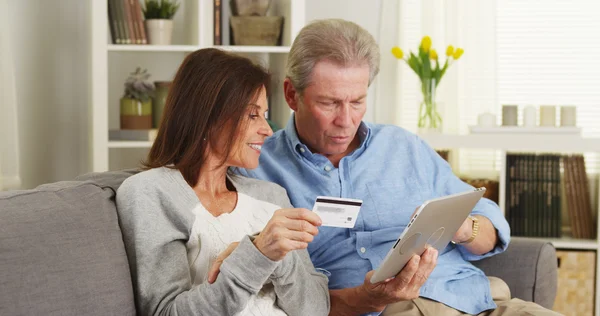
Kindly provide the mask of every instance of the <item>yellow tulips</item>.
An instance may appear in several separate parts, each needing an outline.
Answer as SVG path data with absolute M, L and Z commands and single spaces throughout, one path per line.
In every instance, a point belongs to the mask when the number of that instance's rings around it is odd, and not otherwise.
M 454 50 L 453 57 L 456 61 L 457 60 L 461 57 L 464 52 L 465 51 L 461 48 L 457 48 L 455 52 Z
M 422 82 L 434 79 L 438 86 L 445 73 L 449 66 L 463 55 L 465 49 L 448 45 L 445 52 L 447 58 L 444 60 L 440 60 L 438 53 L 432 46 L 432 39 L 428 36 L 424 36 L 421 41 L 417 52 L 408 51 L 405 53 L 399 46 L 395 46 L 390 50 L 395 58 L 405 61 L 410 68 L 418 75 Z
M 431 38 L 428 36 L 424 36 L 421 42 L 421 47 L 423 51 L 427 53 L 431 47 L 432 43 Z
M 395 46 L 392 49 L 392 54 L 398 59 L 403 59 L 403 52 L 399 47 Z
M 437 53 L 435 49 L 431 49 L 429 53 L 429 55 L 430 59 L 435 60 L 439 59 L 438 58 L 438 57 Z
M 421 82 L 421 90 L 423 94 L 423 102 L 421 102 L 419 109 L 419 114 L 418 127 L 423 127 L 428 126 L 436 129 L 440 126 L 442 119 L 436 108 L 435 91 L 450 65 L 461 57 L 465 51 L 461 48 L 456 48 L 451 45 L 447 46 L 445 53 L 446 57 L 445 60 L 440 60 L 439 56 L 436 50 L 432 48 L 432 39 L 428 36 L 424 36 L 421 41 L 417 52 L 407 51 L 405 55 L 401 48 L 394 46 L 391 51 L 394 57 L 403 61 L 418 75 Z

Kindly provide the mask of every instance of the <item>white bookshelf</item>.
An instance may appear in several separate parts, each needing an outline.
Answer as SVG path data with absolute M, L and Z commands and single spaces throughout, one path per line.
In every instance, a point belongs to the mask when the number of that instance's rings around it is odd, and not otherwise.
M 505 212 L 506 182 L 506 152 L 513 152 L 573 153 L 587 153 L 591 152 L 600 153 L 600 138 L 584 138 L 578 135 L 558 134 L 518 134 L 500 133 L 459 135 L 443 134 L 419 134 L 430 146 L 436 149 L 488 149 L 497 150 L 502 153 L 501 166 L 499 174 L 499 205 L 503 213 Z M 596 252 L 596 279 L 595 315 L 600 315 L 600 259 L 598 255 L 600 247 L 600 229 L 596 229 L 599 233 L 595 240 L 587 240 L 568 238 L 533 238 L 549 241 L 558 249 L 567 250 L 590 250 Z M 596 218 L 596 227 L 600 228 L 600 209 Z M 600 186 L 598 186 L 598 193 L 600 196 Z
M 301 0 L 279 0 L 273 1 L 268 14 L 284 16 L 284 24 L 282 32 L 282 46 L 213 46 L 213 0 L 180 0 L 181 6 L 174 18 L 173 45 L 118 45 L 112 44 L 108 22 L 107 0 L 92 1 L 91 7 L 92 29 L 91 35 L 92 47 L 92 78 L 90 108 L 90 127 L 91 135 L 90 148 L 93 171 L 98 172 L 133 167 L 128 161 L 135 164 L 144 158 L 152 143 L 141 141 L 110 141 L 108 135 L 109 129 L 119 129 L 119 101 L 123 93 L 123 84 L 128 76 L 137 67 L 146 68 L 151 75 L 150 81 L 171 81 L 177 69 L 187 54 L 202 48 L 213 47 L 244 55 L 266 67 L 273 74 L 272 91 L 270 98 L 270 118 L 281 127 L 285 125 L 291 113 L 283 96 L 282 86 L 285 65 L 292 41 L 305 23 L 305 2 Z

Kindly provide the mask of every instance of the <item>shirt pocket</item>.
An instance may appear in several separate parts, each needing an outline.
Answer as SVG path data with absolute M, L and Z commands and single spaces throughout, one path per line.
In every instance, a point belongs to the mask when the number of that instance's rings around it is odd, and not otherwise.
M 374 209 L 370 214 L 375 214 L 377 218 L 369 219 L 365 219 L 365 225 L 368 230 L 373 230 L 393 227 L 406 226 L 413 212 L 424 202 L 424 197 L 428 196 L 416 179 L 412 178 L 403 178 L 396 180 L 377 180 L 366 184 L 369 197 L 369 207 Z M 370 223 L 379 223 L 379 227 L 368 227 Z

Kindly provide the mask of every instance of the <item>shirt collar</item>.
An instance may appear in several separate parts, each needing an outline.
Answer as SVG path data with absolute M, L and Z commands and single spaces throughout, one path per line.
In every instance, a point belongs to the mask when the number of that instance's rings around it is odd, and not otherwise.
M 295 152 L 299 152 L 300 148 L 304 148 L 304 150 L 308 150 L 307 146 L 301 142 L 298 136 L 295 125 L 295 113 L 293 112 L 289 119 L 287 124 L 285 127 L 285 133 L 288 143 Z M 359 154 L 369 145 L 371 138 L 371 128 L 366 122 L 362 121 L 357 132 L 359 136 L 361 142 L 359 147 L 351 155 L 355 154 Z

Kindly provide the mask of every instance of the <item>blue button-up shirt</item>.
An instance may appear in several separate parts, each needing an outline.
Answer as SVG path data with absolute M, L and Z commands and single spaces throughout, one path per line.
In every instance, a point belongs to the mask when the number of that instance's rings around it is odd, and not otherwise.
M 319 227 L 319 233 L 307 249 L 316 268 L 329 271 L 329 289 L 339 289 L 362 285 L 367 272 L 377 268 L 406 226 L 415 208 L 428 199 L 473 189 L 454 175 L 450 167 L 439 155 L 417 136 L 401 128 L 395 126 L 361 123 L 358 133 L 361 140 L 360 147 L 340 160 L 337 168 L 323 155 L 313 153 L 298 139 L 293 115 L 285 129 L 278 131 L 264 142 L 258 168 L 253 170 L 236 170 L 241 174 L 278 183 L 286 189 L 294 207 L 312 209 L 317 196 L 328 196 L 361 199 L 363 203 L 354 228 Z M 440 302 L 466 313 L 475 314 L 496 307 L 491 296 L 489 282 L 484 273 L 469 262 L 487 257 L 505 251 L 510 239 L 510 229 L 498 206 L 487 199 L 481 199 L 471 213 L 487 217 L 498 231 L 499 244 L 489 253 L 482 255 L 471 254 L 462 246 L 449 245 L 439 253 L 438 264 L 420 291 L 420 295 Z

